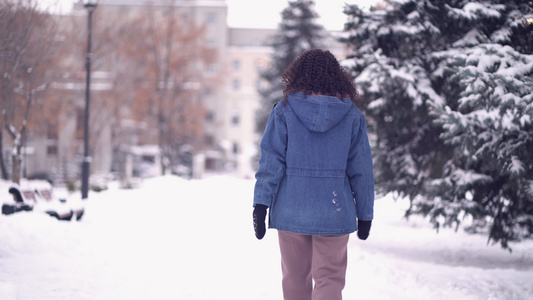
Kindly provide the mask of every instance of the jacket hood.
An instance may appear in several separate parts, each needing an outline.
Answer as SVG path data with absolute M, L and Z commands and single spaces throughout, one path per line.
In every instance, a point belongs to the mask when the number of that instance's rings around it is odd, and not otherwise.
M 325 132 L 332 128 L 339 123 L 353 106 L 353 102 L 348 98 L 346 98 L 341 101 L 336 97 L 320 95 L 316 96 L 308 95 L 306 96 L 302 93 L 295 93 L 289 95 L 287 99 L 289 105 L 298 118 L 304 125 L 308 129 L 315 132 Z

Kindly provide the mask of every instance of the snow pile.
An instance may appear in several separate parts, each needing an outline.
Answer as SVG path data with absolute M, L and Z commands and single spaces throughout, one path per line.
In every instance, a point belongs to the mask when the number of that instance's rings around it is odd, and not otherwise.
M 86 203 L 86 214 L 81 222 L 61 222 L 42 214 L 26 212 L 0 217 L 0 300 L 48 299 L 270 299 L 281 299 L 281 271 L 276 231 L 269 230 L 262 241 L 255 240 L 251 221 L 253 181 L 222 176 L 189 181 L 169 176 L 146 180 L 139 189 L 121 190 L 113 186 L 103 193 L 92 193 Z M 533 241 L 512 245 L 513 253 L 486 245 L 486 237 L 468 235 L 461 231 L 441 230 L 438 235 L 426 221 L 416 217 L 407 222 L 402 216 L 408 201 L 394 202 L 390 196 L 376 201 L 376 216 L 369 239 L 363 242 L 354 235 L 350 239 L 347 285 L 344 293 L 345 299 L 528 299 L 533 292 Z

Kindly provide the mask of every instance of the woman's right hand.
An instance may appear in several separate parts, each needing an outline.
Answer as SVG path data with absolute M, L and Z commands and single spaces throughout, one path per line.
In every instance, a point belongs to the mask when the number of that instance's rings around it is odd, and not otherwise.
M 253 222 L 255 234 L 256 238 L 260 240 L 261 239 L 263 238 L 266 232 L 266 226 L 265 222 L 266 218 L 267 206 L 260 204 L 256 204 L 254 209 L 253 212 Z

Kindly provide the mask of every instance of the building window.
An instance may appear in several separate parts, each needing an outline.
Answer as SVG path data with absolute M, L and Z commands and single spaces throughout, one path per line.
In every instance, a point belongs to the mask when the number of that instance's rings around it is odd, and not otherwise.
M 211 64 L 207 66 L 205 71 L 206 75 L 215 75 L 217 73 L 218 69 L 218 65 L 216 63 L 212 63 L 214 64 Z
M 216 24 L 216 18 L 217 20 L 216 16 L 217 17 L 215 13 L 207 13 L 206 18 L 206 20 L 207 24 L 212 25 Z
M 239 144 L 236 142 L 233 143 L 233 148 L 232 150 L 234 154 L 238 154 L 239 152 Z
M 207 39 L 206 43 L 206 47 L 209 48 L 215 48 L 217 47 L 217 43 L 215 39 L 211 38 Z
M 239 90 L 240 88 L 240 80 L 238 78 L 234 78 L 232 84 L 234 90 Z
M 238 111 L 233 111 L 231 117 L 231 123 L 234 125 L 238 125 L 240 122 L 240 115 Z
M 264 70 L 267 66 L 267 64 L 266 60 L 262 59 L 257 59 L 255 62 L 256 69 L 259 71 L 260 71 Z
M 234 71 L 238 71 L 240 68 L 240 61 L 236 59 L 234 59 L 232 65 L 233 65 L 233 69 Z
M 57 140 L 54 140 L 48 139 L 46 143 L 47 145 L 46 152 L 48 156 L 54 156 L 58 154 Z
M 213 146 L 215 141 L 215 138 L 211 135 L 206 135 L 205 138 L 205 142 L 207 146 Z
M 188 13 L 185 13 L 181 14 L 181 20 L 182 24 L 186 24 L 190 21 L 190 17 Z
M 209 123 L 213 123 L 215 119 L 215 113 L 212 111 L 207 111 L 205 117 L 205 121 Z
M 46 148 L 47 146 L 46 151 L 47 155 L 57 155 L 58 153 L 58 149 L 57 145 L 58 143 L 58 139 L 57 126 L 52 125 L 48 123 L 47 133 Z

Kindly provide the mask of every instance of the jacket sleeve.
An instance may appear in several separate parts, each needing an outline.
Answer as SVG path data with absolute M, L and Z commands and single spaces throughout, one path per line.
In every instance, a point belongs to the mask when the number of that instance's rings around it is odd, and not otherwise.
M 254 190 L 254 198 L 253 205 L 260 204 L 270 207 L 278 187 L 278 185 L 285 173 L 285 161 L 287 142 L 287 130 L 284 116 L 274 107 L 269 117 L 260 145 L 261 153 L 259 163 L 259 169 L 256 174 L 256 182 Z
M 363 220 L 373 220 L 374 196 L 374 184 L 373 165 L 371 151 L 368 138 L 366 122 L 365 117 L 361 115 L 360 119 L 355 121 L 353 129 L 351 146 L 348 158 L 347 172 L 356 205 L 357 218 Z

